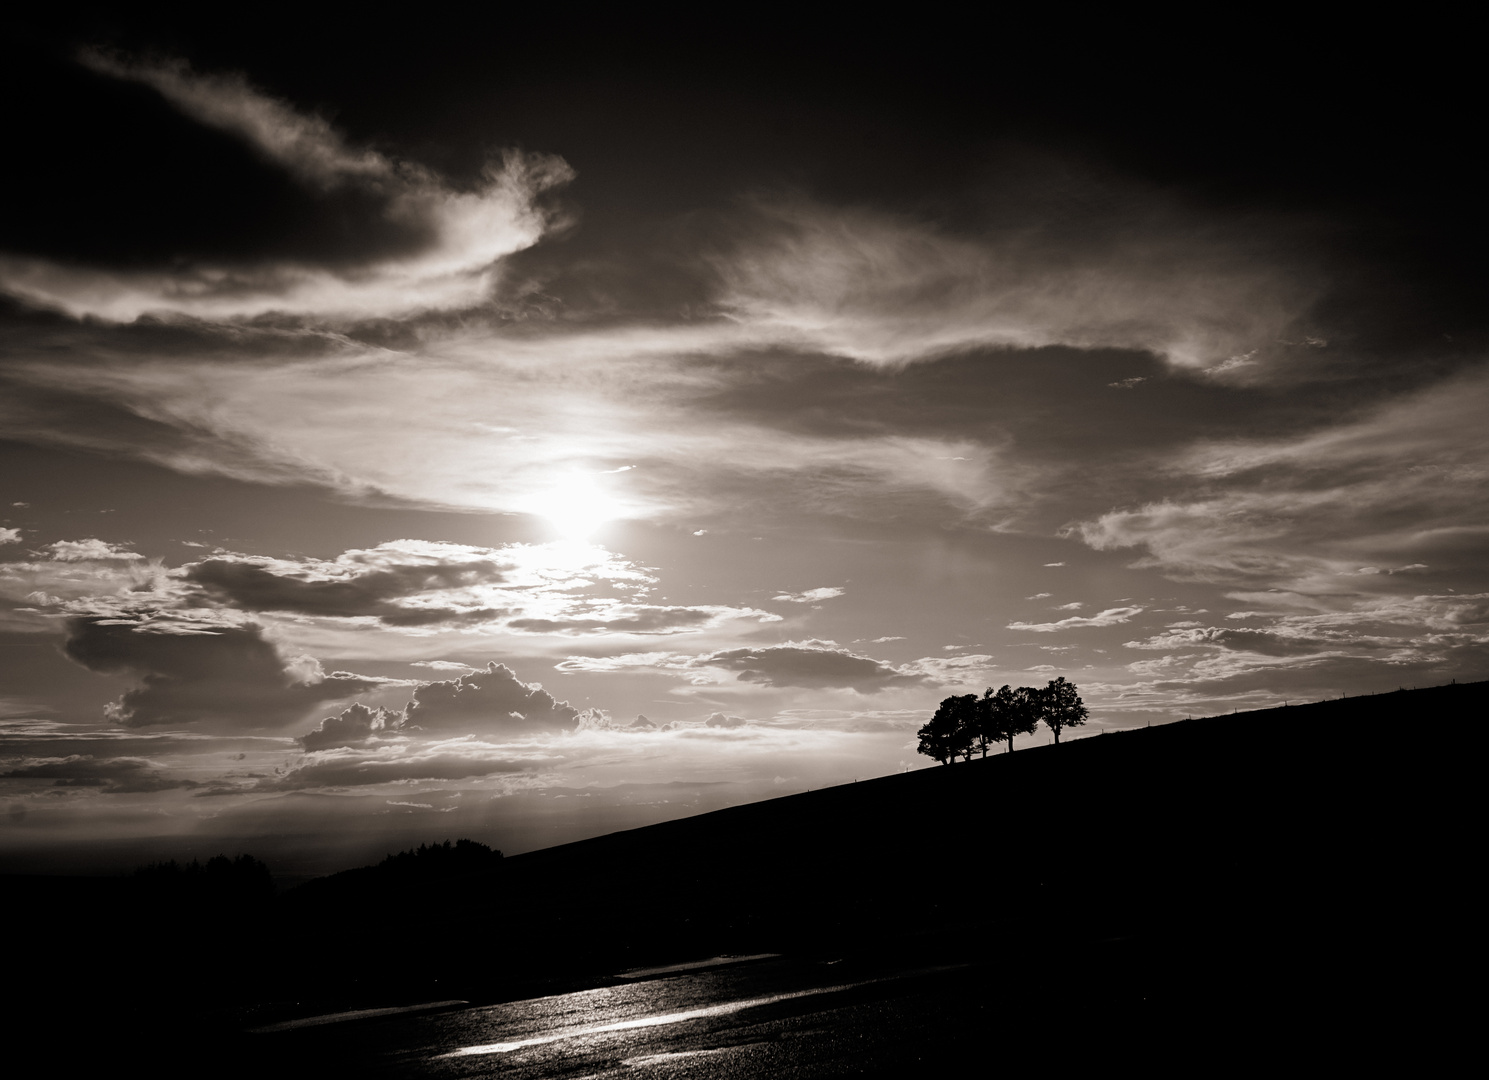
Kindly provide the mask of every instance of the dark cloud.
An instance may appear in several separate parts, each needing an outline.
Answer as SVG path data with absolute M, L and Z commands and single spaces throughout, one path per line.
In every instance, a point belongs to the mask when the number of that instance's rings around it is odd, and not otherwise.
M 80 787 L 97 788 L 109 793 L 147 793 L 179 788 L 192 788 L 200 786 L 196 781 L 166 777 L 151 761 L 135 757 L 97 758 L 91 755 L 70 755 L 64 758 L 55 758 L 0 773 L 0 779 L 23 779 L 50 780 L 55 787 Z
M 402 710 L 396 711 L 354 703 L 338 715 L 323 719 L 316 728 L 298 740 L 306 752 L 364 746 L 378 737 L 399 734 L 433 737 L 460 735 L 495 737 L 576 730 L 589 715 L 562 701 L 557 700 L 537 683 L 522 683 L 510 668 L 493 661 L 485 669 L 473 671 L 457 678 L 420 684 Z
M 891 665 L 840 648 L 788 645 L 753 649 L 743 648 L 719 652 L 695 661 L 696 666 L 718 667 L 738 672 L 738 680 L 772 686 L 788 686 L 814 688 L 838 687 L 849 688 L 862 693 L 872 693 L 886 688 L 926 685 L 924 676 L 904 674 Z
M 430 591 L 461 588 L 503 581 L 502 571 L 494 561 L 479 559 L 445 563 L 427 560 L 420 563 L 359 568 L 337 577 L 315 576 L 310 569 L 286 571 L 270 561 L 218 557 L 185 567 L 185 579 L 203 588 L 214 599 L 248 611 L 278 611 L 329 617 L 375 617 L 392 626 L 416 626 L 450 622 L 486 621 L 505 613 L 495 609 L 463 610 L 437 606 L 410 608 L 393 602 Z
M 507 624 L 510 628 L 535 633 L 553 633 L 574 634 L 597 633 L 666 634 L 696 629 L 716 620 L 723 614 L 760 614 L 756 612 L 729 611 L 712 607 L 648 607 L 627 607 L 631 614 L 619 614 L 605 619 L 589 618 L 549 619 L 529 618 L 513 620 Z
M 275 790 L 300 790 L 325 787 L 354 787 L 388 783 L 427 780 L 460 780 L 500 773 L 512 773 L 531 770 L 533 762 L 453 752 L 442 752 L 424 755 L 368 756 L 352 753 L 309 760 L 285 773 L 282 777 L 262 782 L 259 787 Z
M 107 717 L 125 727 L 208 725 L 235 730 L 278 729 L 296 721 L 314 706 L 379 688 L 386 680 L 371 679 L 345 672 L 323 674 L 316 663 L 290 663 L 264 638 L 258 625 L 197 627 L 95 618 L 70 619 L 64 651 L 72 659 L 95 673 L 139 673 L 142 682 L 106 708 Z
M 313 751 L 363 745 L 376 736 L 395 733 L 403 724 L 403 712 L 389 712 L 382 708 L 372 708 L 355 702 L 339 715 L 323 719 L 315 729 L 298 739 L 304 750 Z
M 419 686 L 404 711 L 404 726 L 432 733 L 516 734 L 547 731 L 572 730 L 578 726 L 580 711 L 563 701 L 557 701 L 538 684 L 522 683 L 511 669 L 493 661 L 485 669 L 451 680 L 432 682 Z

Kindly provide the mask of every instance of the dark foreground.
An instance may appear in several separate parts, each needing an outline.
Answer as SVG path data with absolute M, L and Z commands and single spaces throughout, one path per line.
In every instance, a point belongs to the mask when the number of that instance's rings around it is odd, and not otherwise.
M 267 1064 L 288 1060 L 310 1075 L 554 1078 L 646 1077 L 716 1077 L 739 1078 L 950 1075 L 957 1065 L 973 1059 L 1038 1062 L 1048 1066 L 1093 1064 L 1101 1055 L 1131 1057 L 1112 1041 L 1113 1035 L 1162 1021 L 1157 1012 L 1132 1001 L 1111 1016 L 1112 1001 L 1065 1004 L 1058 1035 L 1028 1014 L 1037 1004 L 1019 1001 L 1032 986 L 1017 986 L 1010 969 L 963 962 L 922 967 L 844 960 L 832 962 L 772 958 L 511 1003 L 260 1033 L 244 1053 Z M 1180 1030 L 1162 1055 L 1148 1064 L 1182 1060 L 1191 1033 Z
M 311 883 L 257 907 L 167 904 L 115 882 L 6 882 L 10 1018 L 25 1042 L 58 1048 L 75 1068 L 143 1063 L 154 1075 L 690 1076 L 948 1075 L 971 1055 L 1036 1070 L 1063 1063 L 1206 1072 L 1267 1065 L 1402 1060 L 1420 1068 L 1452 1038 L 1455 970 L 1466 962 L 1476 864 L 1477 725 L 1489 714 L 1489 685 L 1476 683 L 1208 719 L 1045 747 L 741 807 L 511 858 L 480 872 L 429 880 L 358 872 Z M 636 979 L 620 973 L 719 956 L 780 953 L 780 958 Z M 303 1026 L 295 1022 L 342 1011 L 457 1001 L 472 1004 Z M 1423 734 L 1459 730 L 1452 742 Z

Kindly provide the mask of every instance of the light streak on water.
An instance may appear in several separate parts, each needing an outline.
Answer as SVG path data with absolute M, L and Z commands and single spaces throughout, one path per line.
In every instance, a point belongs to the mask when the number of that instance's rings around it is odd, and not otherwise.
M 265 1034 L 362 1019 L 425 1012 L 470 1004 L 466 1000 L 456 999 L 403 1006 L 361 1009 L 297 1019 L 275 1023 L 249 1030 L 249 1034 Z
M 437 1056 L 436 1060 L 451 1058 L 505 1053 L 573 1038 L 680 1023 L 695 1019 L 725 1015 L 756 1007 L 787 1000 L 840 992 L 887 981 L 904 976 L 898 976 L 740 1000 L 683 1011 L 579 1028 L 555 1034 L 535 1037 L 517 1041 L 468 1046 Z

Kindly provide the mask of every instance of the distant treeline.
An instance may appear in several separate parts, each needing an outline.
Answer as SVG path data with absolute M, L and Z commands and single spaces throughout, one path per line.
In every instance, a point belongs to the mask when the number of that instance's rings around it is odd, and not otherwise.
M 381 874 L 422 878 L 446 877 L 498 869 L 503 858 L 503 853 L 488 846 L 468 839 L 458 839 L 453 843 L 447 839 L 442 844 L 422 845 L 415 849 L 388 855 L 373 869 Z
M 990 687 L 982 695 L 970 694 L 944 698 L 933 718 L 917 732 L 920 740 L 918 751 L 946 764 L 959 756 L 968 761 L 976 749 L 985 758 L 989 744 L 1003 741 L 1011 752 L 1016 735 L 1033 733 L 1042 722 L 1051 730 L 1057 743 L 1063 729 L 1084 724 L 1089 716 L 1074 685 L 1060 676 L 1043 688 L 1003 686 L 996 691 Z
M 181 864 L 173 860 L 148 864 L 137 868 L 132 875 L 134 886 L 143 891 L 209 894 L 214 896 L 266 901 L 273 896 L 275 889 L 268 865 L 251 855 L 242 853 L 233 859 L 219 853 L 204 864 L 194 859 L 189 864 Z
M 195 859 L 185 865 L 174 860 L 152 863 L 136 868 L 129 878 L 133 891 L 159 900 L 171 896 L 214 903 L 267 903 L 275 894 L 275 885 L 267 864 L 248 853 L 233 858 L 219 853 L 204 864 Z M 401 881 L 423 881 L 485 872 L 499 868 L 504 854 L 476 841 L 463 838 L 421 845 L 415 849 L 389 854 L 375 865 L 342 872 L 346 875 Z

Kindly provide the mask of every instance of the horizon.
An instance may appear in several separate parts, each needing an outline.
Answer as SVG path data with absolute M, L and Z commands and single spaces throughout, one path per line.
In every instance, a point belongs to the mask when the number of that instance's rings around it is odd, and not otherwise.
M 0 240 L 0 872 L 76 872 L 248 852 L 298 878 L 456 835 L 514 854 L 678 817 L 930 766 L 915 737 L 945 697 L 1066 678 L 1091 716 L 1061 742 L 1184 719 L 1489 677 L 1489 401 L 1481 205 L 1462 137 L 1473 114 L 1468 65 L 1383 75 L 1373 53 L 1324 48 L 1266 92 L 1218 85 L 1204 56 L 1153 60 L 1125 38 L 1042 45 L 995 63 L 947 30 L 848 27 L 823 37 L 765 26 L 685 28 L 681 47 L 645 18 L 565 27 L 533 15 L 472 27 L 243 26 L 86 12 L 64 27 L 37 16 L 7 45 L 6 86 L 21 110 Z M 1284 45 L 1237 40 L 1234 55 L 1284 60 Z

